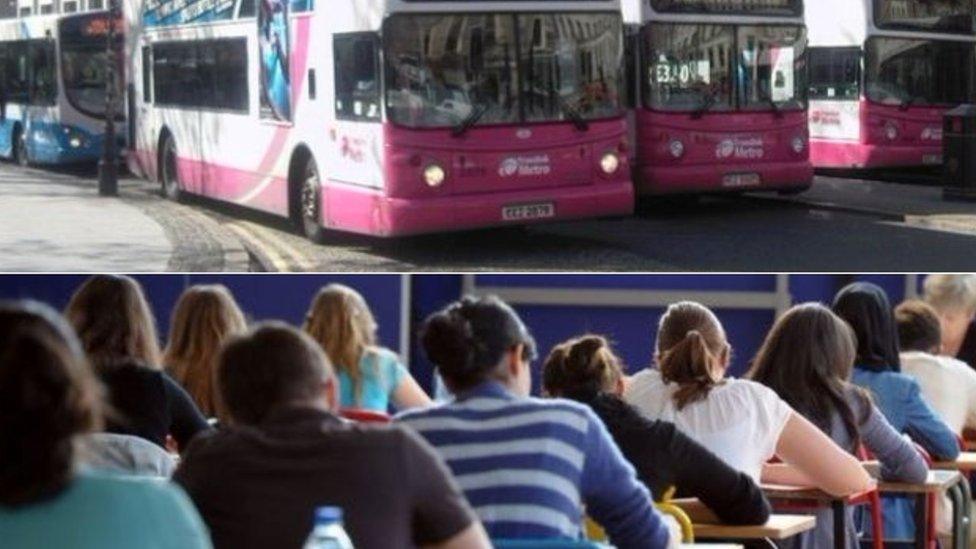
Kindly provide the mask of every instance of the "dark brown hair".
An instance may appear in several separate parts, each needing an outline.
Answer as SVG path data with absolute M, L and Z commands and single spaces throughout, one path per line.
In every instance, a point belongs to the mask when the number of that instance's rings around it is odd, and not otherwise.
M 455 392 L 464 390 L 499 375 L 498 367 L 506 353 L 518 345 L 523 345 L 523 359 L 530 361 L 536 358 L 535 341 L 515 311 L 506 303 L 494 296 L 477 298 L 467 297 L 450 305 L 426 319 L 421 336 L 422 344 L 429 359 L 433 362 L 451 390 Z
M 681 302 L 670 305 L 660 320 L 657 334 L 656 359 L 663 381 L 678 384 L 679 388 L 673 396 L 679 410 L 692 403 L 705 399 L 712 388 L 725 382 L 714 378 L 714 367 L 718 362 L 727 360 L 730 350 L 725 333 L 718 319 L 711 310 L 696 302 Z
M 219 355 L 216 380 L 221 397 L 218 401 L 233 423 L 254 425 L 263 421 L 272 412 L 278 409 L 310 400 L 320 394 L 322 384 L 333 377 L 331 366 L 322 348 L 306 334 L 281 322 L 265 322 L 257 325 L 248 333 L 230 340 Z
M 34 302 L 0 303 L 0 504 L 13 506 L 31 503 L 53 496 L 66 487 L 72 476 L 74 454 L 73 436 L 101 428 L 101 388 L 87 366 L 79 343 L 62 318 L 47 306 Z
M 855 451 L 860 444 L 859 426 L 867 419 L 872 404 L 867 393 L 849 382 L 857 351 L 856 339 L 851 327 L 829 309 L 818 303 L 807 303 L 793 307 L 777 320 L 757 353 L 747 377 L 772 389 L 798 412 L 829 433 L 833 415 L 838 413 L 854 445 L 848 451 Z M 860 402 L 863 417 L 857 418 L 846 396 L 852 392 Z
M 918 351 L 931 352 L 940 348 L 942 338 L 940 318 L 934 308 L 921 300 L 908 300 L 897 306 L 895 310 L 895 316 L 901 349 L 905 351 Z
M 606 338 L 598 335 L 585 335 L 556 345 L 545 360 L 543 367 L 543 388 L 550 395 L 584 400 L 605 392 L 610 392 L 623 376 L 623 370 L 619 359 L 611 348 Z
M 98 369 L 112 366 L 122 362 L 134 360 L 150 367 L 160 367 L 160 354 L 156 327 L 154 319 L 139 283 L 127 276 L 99 274 L 91 277 L 78 288 L 72 296 L 65 310 L 65 316 L 77 333 L 90 362 Z

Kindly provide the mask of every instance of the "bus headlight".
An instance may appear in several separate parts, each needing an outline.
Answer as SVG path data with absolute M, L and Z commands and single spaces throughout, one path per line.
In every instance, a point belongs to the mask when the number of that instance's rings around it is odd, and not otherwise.
M 63 131 L 67 139 L 68 143 L 71 148 L 79 148 L 83 146 L 85 142 L 84 135 L 80 132 L 72 128 L 65 127 Z
M 890 121 L 885 124 L 884 133 L 885 137 L 890 141 L 895 141 L 898 137 L 899 133 L 897 125 Z
M 426 184 L 431 187 L 439 187 L 444 181 L 446 177 L 446 173 L 442 167 L 436 164 L 431 164 L 426 167 L 423 172 L 423 178 Z
M 616 153 L 610 152 L 606 152 L 602 157 L 600 161 L 600 166 L 603 172 L 608 175 L 615 173 L 619 169 L 620 161 Z
M 672 156 L 677 159 L 682 157 L 685 151 L 685 147 L 682 141 L 677 139 L 673 139 L 669 144 L 669 151 Z
M 793 151 L 797 154 L 801 154 L 805 148 L 805 140 L 802 136 L 797 136 L 793 138 L 791 145 Z

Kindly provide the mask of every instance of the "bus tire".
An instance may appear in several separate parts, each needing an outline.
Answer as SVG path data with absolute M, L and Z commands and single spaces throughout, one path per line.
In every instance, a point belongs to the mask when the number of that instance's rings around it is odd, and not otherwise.
M 166 198 L 178 202 L 183 200 L 184 194 L 179 181 L 177 158 L 177 153 L 173 137 L 167 133 L 162 139 L 160 148 L 159 165 L 159 170 L 162 195 Z
M 322 225 L 321 204 L 321 181 L 316 162 L 312 156 L 308 155 L 300 172 L 299 191 L 298 195 L 299 201 L 299 226 L 303 234 L 310 240 L 316 243 L 322 243 L 326 241 L 327 231 Z
M 18 164 L 25 167 L 30 164 L 27 151 L 25 132 L 18 126 L 14 129 L 12 143 L 12 159 Z

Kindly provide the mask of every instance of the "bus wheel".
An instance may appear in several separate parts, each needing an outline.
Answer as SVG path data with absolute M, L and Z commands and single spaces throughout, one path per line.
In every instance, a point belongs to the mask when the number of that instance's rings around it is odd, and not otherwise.
M 300 197 L 300 206 L 301 228 L 305 236 L 314 242 L 321 243 L 326 240 L 326 231 L 321 222 L 321 184 L 316 162 L 310 155 L 306 162 L 302 175 Z
M 16 163 L 22 166 L 29 166 L 29 160 L 27 154 L 26 140 L 25 133 L 19 128 L 17 128 L 14 133 L 13 140 L 13 158 Z
M 161 149 L 160 162 L 160 177 L 163 195 L 168 199 L 175 201 L 180 201 L 183 197 L 183 192 L 179 181 L 176 148 L 172 136 L 167 135 L 164 139 Z

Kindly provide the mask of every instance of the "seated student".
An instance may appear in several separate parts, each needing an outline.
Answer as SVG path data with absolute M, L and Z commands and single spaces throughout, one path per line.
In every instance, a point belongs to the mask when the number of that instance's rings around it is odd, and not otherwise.
M 229 342 L 218 359 L 217 384 L 231 423 L 220 431 L 198 436 L 187 450 L 173 479 L 185 488 L 202 513 L 217 548 L 300 547 L 312 529 L 316 506 L 331 505 L 343 508 L 345 528 L 357 548 L 402 548 L 418 546 L 488 548 L 489 543 L 482 527 L 435 451 L 409 430 L 398 426 L 364 426 L 345 422 L 335 415 L 338 405 L 336 379 L 326 356 L 310 337 L 281 323 L 266 323 Z
M 172 435 L 181 450 L 197 432 L 211 429 L 206 420 L 185 390 L 168 375 L 159 370 L 159 348 L 154 320 L 139 284 L 131 277 L 116 275 L 96 275 L 91 277 L 76 290 L 66 307 L 65 316 L 76 331 L 93 369 L 107 389 L 109 402 L 115 413 L 107 419 L 106 431 L 139 436 L 165 448 L 167 435 Z
M 672 487 L 677 488 L 677 497 L 697 497 L 726 524 L 764 524 L 769 518 L 770 506 L 759 487 L 748 475 L 733 469 L 718 457 L 667 422 L 648 420 L 620 398 L 623 388 L 623 368 L 606 339 L 596 335 L 588 335 L 567 341 L 554 347 L 545 361 L 543 369 L 543 388 L 549 396 L 574 399 L 590 406 L 605 424 L 624 455 L 636 468 L 639 479 L 659 497 Z
M 535 355 L 535 342 L 513 309 L 495 297 L 456 301 L 427 319 L 422 332 L 422 346 L 455 397 L 451 402 L 431 408 L 409 411 L 397 416 L 397 421 L 413 428 L 441 452 L 493 539 L 579 538 L 582 505 L 590 516 L 605 528 L 612 544 L 622 548 L 667 546 L 669 531 L 652 507 L 649 491 L 636 480 L 634 469 L 626 461 L 601 422 L 590 409 L 576 402 L 530 398 L 530 364 Z
M 231 293 L 222 285 L 198 285 L 189 288 L 183 292 L 174 308 L 169 333 L 169 341 L 163 353 L 162 363 L 166 371 L 183 386 L 206 417 L 218 416 L 216 393 L 213 380 L 217 354 L 224 342 L 233 336 L 244 332 L 247 327 L 244 316 Z
M 391 402 L 397 409 L 430 406 L 431 400 L 402 364 L 396 354 L 375 344 L 377 325 L 365 300 L 358 292 L 344 285 L 330 284 L 318 292 L 307 314 L 303 330 L 322 346 L 337 371 L 340 393 L 340 407 L 345 408 L 357 408 L 387 413 Z
M 935 309 L 941 319 L 942 345 L 941 353 L 958 359 L 968 364 L 971 368 L 976 369 L 976 299 L 976 274 L 938 274 L 926 277 L 924 284 L 924 300 Z
M 771 388 L 793 408 L 815 424 L 848 452 L 855 455 L 862 444 L 881 462 L 881 477 L 886 481 L 917 483 L 926 480 L 928 468 L 909 440 L 900 436 L 873 404 L 867 391 L 849 382 L 856 354 L 856 344 L 851 327 L 821 304 L 810 303 L 793 307 L 777 320 L 757 353 L 748 377 Z M 833 536 L 833 514 L 828 508 L 817 513 L 816 528 L 797 537 L 792 546 L 812 549 L 831 546 Z M 849 509 L 847 523 L 848 547 L 859 547 L 853 519 L 853 509 Z
M 933 308 L 921 301 L 914 300 L 902 303 L 895 310 L 901 351 L 900 356 L 903 371 L 917 380 L 926 400 L 938 413 L 941 418 L 956 434 L 961 435 L 965 428 L 976 428 L 976 372 L 965 363 L 952 357 L 939 355 L 942 344 L 940 319 Z
M 833 495 L 842 496 L 869 489 L 873 482 L 858 461 L 839 447 L 814 425 L 795 411 L 769 388 L 753 381 L 725 378 L 731 352 L 724 330 L 714 313 L 702 305 L 694 302 L 680 302 L 670 306 L 660 320 L 657 337 L 656 369 L 648 368 L 633 376 L 624 394 L 624 399 L 648 418 L 673 422 L 681 430 L 724 460 L 734 468 L 747 474 L 755 481 L 789 484 L 811 484 Z M 786 465 L 766 464 L 774 457 L 779 457 Z
M 938 460 L 952 461 L 958 457 L 960 451 L 956 435 L 923 398 L 919 384 L 915 379 L 900 372 L 901 367 L 899 355 L 897 330 L 889 300 L 883 289 L 871 283 L 857 282 L 844 287 L 835 297 L 832 310 L 853 328 L 857 342 L 857 354 L 852 379 L 854 383 L 868 390 L 885 417 L 898 432 L 906 434 Z M 914 538 L 913 504 L 910 498 L 884 497 L 885 537 L 892 540 L 905 540 Z
M 171 477 L 176 467 L 176 459 L 162 448 L 140 437 L 111 433 L 88 433 L 78 438 L 78 460 L 80 464 L 92 469 L 123 474 L 160 477 L 165 478 Z
M 130 476 L 119 476 L 77 468 L 74 437 L 97 430 L 102 422 L 101 388 L 87 367 L 80 344 L 62 319 L 50 308 L 34 303 L 0 303 L 0 546 L 22 549 L 65 547 L 76 549 L 120 549 L 134 547 L 185 549 L 207 549 L 211 544 L 198 514 L 181 490 L 165 482 Z

